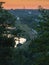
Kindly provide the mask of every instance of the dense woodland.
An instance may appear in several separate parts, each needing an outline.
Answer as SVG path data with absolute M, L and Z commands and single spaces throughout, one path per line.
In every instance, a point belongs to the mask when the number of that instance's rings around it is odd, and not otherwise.
M 29 34 L 27 34 L 24 30 L 19 28 L 15 25 L 17 20 L 16 21 L 16 17 L 8 11 L 5 9 L 1 7 L 2 3 L 1 1 L 0 10 L 0 65 L 49 65 L 49 11 L 46 10 L 42 8 L 39 8 L 39 11 L 41 15 L 42 16 L 38 16 L 39 21 L 37 26 L 36 24 L 36 27 L 34 28 L 38 33 L 36 38 L 32 39 L 30 39 Z M 15 48 L 14 49 L 15 43 L 14 37 L 17 37 L 15 36 L 20 37 L 21 36 L 27 38 L 27 43 L 26 41 L 25 45 L 19 46 Z M 9 33 L 11 35 L 12 36 L 8 37 Z M 10 29 L 7 27 L 13 28 L 15 29 Z M 29 19 L 30 18 L 27 18 L 27 23 Z M 22 34 L 23 32 L 23 36 Z M 26 37 L 27 36 L 29 37 Z

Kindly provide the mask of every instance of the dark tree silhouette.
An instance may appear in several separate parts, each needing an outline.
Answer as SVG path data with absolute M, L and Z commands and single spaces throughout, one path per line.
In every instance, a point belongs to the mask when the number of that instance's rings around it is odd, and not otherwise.
M 35 29 L 38 31 L 38 36 L 34 41 L 33 39 L 29 46 L 30 48 L 29 47 L 30 51 L 30 57 L 33 61 L 33 64 L 36 65 L 49 65 L 49 59 L 48 61 L 49 55 L 49 11 L 44 9 L 39 9 L 39 11 L 42 17 L 39 17 L 40 20 L 39 23 L 40 26 Z
M 11 34 L 11 30 L 12 31 L 14 30 L 10 28 L 13 28 L 15 23 L 16 18 L 10 13 L 6 10 L 2 8 L 2 4 L 5 2 L 0 2 L 0 65 L 12 65 L 14 62 L 13 63 L 14 57 L 13 53 L 14 54 L 14 52 L 13 52 L 15 43 L 13 34 Z M 8 36 L 10 33 L 11 36 L 10 37 Z

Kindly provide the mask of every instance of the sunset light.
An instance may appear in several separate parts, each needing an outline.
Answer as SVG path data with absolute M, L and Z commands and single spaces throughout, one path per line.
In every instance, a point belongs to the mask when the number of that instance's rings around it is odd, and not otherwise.
M 3 8 L 10 9 L 20 9 L 18 8 L 23 9 L 25 9 L 23 8 L 28 9 L 37 9 L 39 5 L 40 5 L 45 8 L 48 9 L 49 9 L 49 0 L 0 0 L 1 3 L 1 1 L 6 2 L 3 6 L 5 7 Z

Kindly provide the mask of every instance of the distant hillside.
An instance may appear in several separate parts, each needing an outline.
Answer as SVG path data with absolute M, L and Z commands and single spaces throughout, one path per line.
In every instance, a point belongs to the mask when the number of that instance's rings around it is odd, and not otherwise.
M 33 20 L 35 17 L 36 16 L 39 14 L 38 10 L 25 9 L 21 9 L 11 10 L 13 9 L 9 10 L 10 13 L 14 15 L 17 19 L 16 23 L 16 27 L 24 31 L 25 31 L 25 32 L 30 38 L 34 38 L 34 37 L 36 33 L 36 31 L 35 31 L 31 28 L 35 27 L 36 21 L 35 24 Z
M 40 25 L 38 24 L 39 22 L 38 16 L 41 16 L 39 10 L 37 9 L 14 9 L 16 10 L 11 9 L 11 10 L 8 11 L 15 16 L 17 18 L 16 25 L 18 27 L 22 30 L 26 32 L 32 39 L 36 33 L 36 30 L 34 33 L 34 29 L 35 29 L 37 25 Z M 48 11 L 49 11 L 49 10 L 48 9 Z
M 10 11 L 9 9 L 9 12 L 16 16 L 17 20 L 19 20 L 22 24 L 26 24 L 30 27 L 32 28 L 36 28 L 36 24 L 37 26 L 39 22 L 39 20 L 38 16 L 42 16 L 41 15 L 39 11 L 39 9 L 14 9 L 16 10 L 11 9 Z M 46 10 L 49 11 L 49 9 Z
M 11 14 L 11 13 L 16 16 L 16 17 L 19 18 L 20 21 L 21 21 L 21 23 L 26 24 L 29 26 L 33 27 L 32 25 L 33 25 L 33 22 L 36 22 L 37 24 L 38 20 L 37 20 L 37 16 L 40 15 L 40 12 L 38 11 L 38 9 L 34 9 L 33 11 L 32 9 L 15 9 L 14 11 L 13 9 L 9 10 Z M 37 22 L 36 21 L 37 21 Z M 34 24 L 35 24 L 35 23 Z
M 12 10 L 11 8 L 10 12 L 17 16 L 23 17 L 22 16 L 24 17 L 30 15 L 38 15 L 39 13 L 38 9 L 18 9 Z

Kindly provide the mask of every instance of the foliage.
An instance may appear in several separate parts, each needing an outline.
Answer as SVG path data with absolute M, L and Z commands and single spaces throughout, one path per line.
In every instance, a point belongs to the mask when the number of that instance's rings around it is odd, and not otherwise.
M 15 43 L 14 38 L 14 36 L 18 34 L 19 36 L 18 37 L 24 33 L 26 31 L 27 32 L 31 30 L 29 29 L 27 27 L 28 26 L 25 26 L 24 27 L 22 26 L 20 26 L 21 28 L 23 27 L 23 30 L 23 31 L 19 29 L 14 29 L 16 30 L 12 29 L 14 30 L 8 29 L 8 27 L 15 27 L 16 23 L 15 25 L 15 19 L 16 21 L 15 17 L 6 10 L 1 8 L 0 11 L 0 65 L 49 65 L 49 12 L 44 9 L 41 9 L 39 10 L 41 14 L 41 17 L 38 17 L 39 21 L 39 27 L 36 28 L 36 29 L 38 32 L 38 37 L 35 39 L 30 41 L 32 42 L 28 45 L 29 47 L 25 49 L 21 48 L 21 46 L 20 46 L 16 48 L 14 48 Z M 31 19 L 29 15 L 29 20 L 27 17 L 26 21 L 28 22 L 29 21 L 30 23 L 30 18 L 32 22 L 32 16 Z M 8 34 L 11 34 L 11 37 L 8 37 Z M 24 30 L 24 28 L 25 27 L 27 28 L 27 30 Z
M 40 12 L 42 17 L 38 18 L 40 19 L 39 23 L 39 27 L 36 28 L 36 29 L 38 32 L 38 36 L 34 41 L 33 39 L 29 46 L 29 50 L 30 56 L 32 59 L 32 61 L 34 61 L 33 65 L 49 65 L 49 59 L 48 61 L 49 55 L 49 12 L 48 11 L 44 9 L 40 9 Z
M 14 27 L 14 25 L 16 18 L 6 10 L 1 8 L 0 9 L 0 65 L 12 65 L 13 62 L 12 62 L 14 58 L 13 54 L 14 50 L 13 52 L 14 48 L 15 42 L 14 40 L 14 37 L 12 37 L 11 30 L 7 28 L 10 27 Z M 11 34 L 11 37 L 8 37 L 9 34 Z

